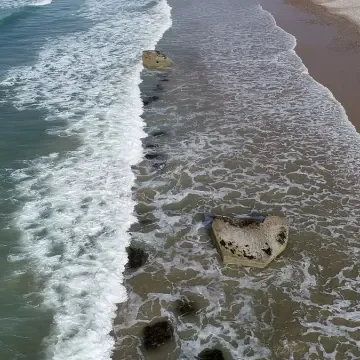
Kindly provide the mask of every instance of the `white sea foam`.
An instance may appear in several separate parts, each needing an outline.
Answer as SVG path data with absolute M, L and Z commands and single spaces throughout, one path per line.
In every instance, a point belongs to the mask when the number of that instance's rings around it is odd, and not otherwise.
M 48 5 L 52 3 L 52 0 L 38 0 L 40 1 L 33 2 L 28 5 L 32 6 L 43 6 Z
M 16 8 L 28 5 L 31 3 L 31 0 L 4 0 L 0 2 L 0 9 L 9 9 Z M 42 0 L 45 1 L 50 1 L 48 0 Z
M 26 202 L 17 217 L 16 224 L 23 232 L 23 242 L 25 246 L 25 256 L 30 257 L 44 286 L 43 293 L 45 304 L 54 310 L 54 325 L 52 335 L 47 339 L 48 357 L 57 360 L 76 360 L 84 359 L 109 360 L 115 342 L 109 335 L 115 314 L 116 304 L 126 299 L 126 292 L 122 284 L 122 273 L 127 259 L 125 248 L 129 242 L 128 228 L 134 220 L 132 213 L 134 205 L 131 188 L 135 178 L 130 168 L 142 158 L 141 138 L 145 135 L 141 118 L 142 106 L 139 89 L 141 65 L 141 51 L 147 48 L 153 48 L 164 32 L 171 24 L 170 9 L 165 0 L 156 2 L 142 1 L 130 7 L 127 1 L 106 1 L 86 0 L 79 16 L 84 16 L 92 20 L 92 26 L 85 32 L 62 36 L 46 44 L 35 65 L 13 69 L 2 83 L 7 92 L 7 99 L 20 109 L 35 108 L 46 110 L 48 121 L 63 120 L 67 124 L 61 129 L 57 128 L 53 133 L 63 136 L 78 136 L 82 141 L 82 146 L 65 154 L 51 154 L 32 161 L 27 169 L 14 171 L 14 179 L 18 181 L 18 190 Z

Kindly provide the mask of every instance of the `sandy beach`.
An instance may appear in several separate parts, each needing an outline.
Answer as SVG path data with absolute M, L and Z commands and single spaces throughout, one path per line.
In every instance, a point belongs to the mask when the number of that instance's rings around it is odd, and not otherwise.
M 330 89 L 336 99 L 343 105 L 350 120 L 359 132 L 360 128 L 360 104 L 358 100 L 358 95 L 360 91 L 360 84 L 359 80 L 360 72 L 360 34 L 358 26 L 341 15 L 345 16 L 345 10 L 335 10 L 335 4 L 349 5 L 355 1 L 342 2 L 332 1 L 321 1 L 323 7 L 314 3 L 295 0 L 267 0 L 261 2 L 264 8 L 271 12 L 279 26 L 296 37 L 297 41 L 296 52 L 301 58 L 308 69 L 311 76 L 323 85 Z M 354 19 L 358 19 L 359 7 L 354 7 Z
M 312 0 L 316 3 L 323 6 L 330 12 L 334 14 L 342 16 L 346 18 L 355 24 L 360 28 L 360 3 L 356 0 Z

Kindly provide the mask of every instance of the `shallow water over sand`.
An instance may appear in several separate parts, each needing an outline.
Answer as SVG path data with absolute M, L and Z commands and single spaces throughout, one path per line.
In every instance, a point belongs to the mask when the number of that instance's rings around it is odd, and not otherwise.
M 144 73 L 143 97 L 157 95 L 160 99 L 148 105 L 144 118 L 148 126 L 148 134 L 158 129 L 166 132 L 161 136 L 149 136 L 144 142 L 148 152 L 160 155 L 152 160 L 145 160 L 136 168 L 137 178 L 135 193 L 139 223 L 132 227 L 133 243 L 149 250 L 150 258 L 146 266 L 134 273 L 128 273 L 126 282 L 129 292 L 129 302 L 120 306 L 115 328 L 117 335 L 116 359 L 193 359 L 202 349 L 215 347 L 222 350 L 226 359 L 355 359 L 360 357 L 360 296 L 358 252 L 360 195 L 359 176 L 359 136 L 347 119 L 343 109 L 334 99 L 329 91 L 310 78 L 300 60 L 293 51 L 295 39 L 276 26 L 272 16 L 251 0 L 227 1 L 220 5 L 214 0 L 196 2 L 186 1 L 169 3 L 173 8 L 173 26 L 158 45 L 178 64 L 170 73 Z M 222 266 L 210 239 L 205 213 L 246 214 L 252 211 L 285 215 L 291 220 L 289 247 L 281 257 L 264 270 Z M 141 345 L 141 332 L 144 325 L 157 317 L 168 317 L 175 327 L 174 342 L 152 352 L 145 352 Z M 176 310 L 176 300 L 186 298 L 197 303 L 198 313 L 180 317 Z

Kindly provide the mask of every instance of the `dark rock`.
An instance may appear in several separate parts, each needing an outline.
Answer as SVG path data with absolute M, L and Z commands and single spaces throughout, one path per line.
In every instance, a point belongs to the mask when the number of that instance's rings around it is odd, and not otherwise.
M 109 334 L 109 336 L 116 339 L 116 334 L 114 330 L 115 329 L 112 329 Z
M 155 131 L 149 134 L 152 135 L 150 136 L 157 137 L 166 135 L 166 132 L 161 130 L 156 130 L 158 131 Z
M 198 355 L 196 359 L 201 360 L 225 360 L 221 351 L 216 349 L 205 349 Z
M 165 168 L 166 164 L 165 162 L 158 162 L 160 163 L 155 163 L 153 164 L 153 168 L 156 170 L 161 170 Z
M 143 250 L 138 248 L 130 247 L 127 248 L 128 258 L 128 262 L 127 267 L 131 269 L 137 269 L 144 265 L 145 265 L 146 262 L 148 258 L 148 254 Z
M 155 96 L 157 95 L 153 96 L 152 96 L 145 99 L 143 99 L 143 103 L 145 107 L 146 106 L 160 99 L 159 96 Z
M 144 147 L 146 149 L 153 149 L 158 147 L 158 145 L 156 144 L 145 144 Z
M 194 314 L 198 311 L 198 309 L 195 302 L 184 299 L 186 298 L 179 300 L 176 303 L 176 312 L 181 316 L 185 316 L 189 315 Z
M 166 74 L 160 74 L 158 75 L 159 81 L 166 82 L 167 82 L 169 81 L 168 77 L 168 73 L 164 73 Z
M 167 320 L 163 320 L 151 325 L 145 327 L 143 333 L 143 344 L 146 349 L 155 349 L 159 347 L 172 339 L 174 330 L 172 324 Z
M 155 88 L 155 91 L 159 91 L 160 92 L 164 90 L 164 88 L 161 84 L 157 84 Z
M 162 155 L 158 153 L 147 153 L 149 154 L 145 154 L 145 158 L 148 160 L 151 160 L 156 159 L 162 157 Z
M 145 226 L 151 225 L 156 221 L 153 219 L 142 219 L 144 220 L 140 220 L 138 221 L 140 225 Z

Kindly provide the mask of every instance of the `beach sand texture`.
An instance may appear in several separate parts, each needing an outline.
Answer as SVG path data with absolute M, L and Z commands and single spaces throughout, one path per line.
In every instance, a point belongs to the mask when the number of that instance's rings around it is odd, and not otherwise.
M 332 92 L 334 96 L 344 107 L 349 119 L 359 132 L 360 128 L 360 105 L 358 101 L 358 95 L 360 91 L 360 84 L 358 80 L 360 75 L 360 33 L 356 25 L 343 16 L 335 15 L 322 6 L 311 1 L 293 0 L 264 0 L 260 3 L 265 9 L 271 12 L 279 26 L 296 37 L 296 51 L 308 69 L 310 75 Z
M 320 5 L 324 6 L 331 12 L 338 15 L 346 17 L 349 20 L 359 26 L 360 26 L 360 2 L 357 0 L 314 0 L 314 2 Z

